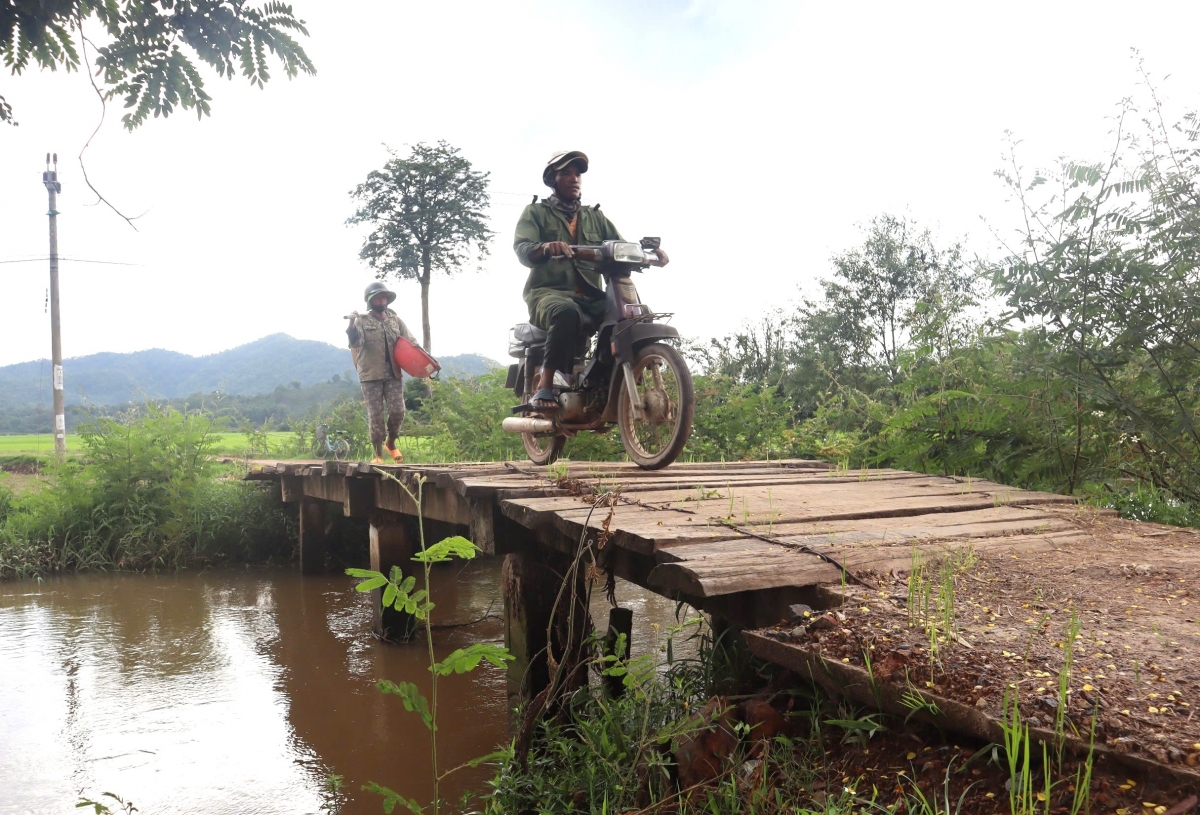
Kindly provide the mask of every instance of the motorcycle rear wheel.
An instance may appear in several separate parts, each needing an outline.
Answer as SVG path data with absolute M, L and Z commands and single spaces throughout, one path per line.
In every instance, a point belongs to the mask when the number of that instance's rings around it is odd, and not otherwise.
M 552 436 L 545 434 L 521 433 L 524 448 L 531 462 L 539 466 L 551 464 L 557 460 L 561 454 L 566 442 L 566 437 L 558 434 Z M 532 376 L 527 384 L 527 391 L 524 396 L 524 401 L 529 404 L 533 395 L 533 391 L 528 389 L 532 384 Z
M 691 374 L 682 356 L 674 347 L 661 343 L 653 343 L 638 350 L 632 368 L 642 401 L 643 418 L 640 422 L 634 419 L 629 393 L 622 378 L 618 379 L 622 392 L 618 404 L 618 424 L 623 445 L 627 454 L 640 468 L 652 470 L 663 468 L 674 462 L 685 446 L 692 428 L 695 404 Z

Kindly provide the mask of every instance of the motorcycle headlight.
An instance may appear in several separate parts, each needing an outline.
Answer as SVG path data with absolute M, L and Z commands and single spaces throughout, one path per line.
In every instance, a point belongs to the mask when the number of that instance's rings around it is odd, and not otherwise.
M 638 243 L 615 241 L 612 246 L 612 254 L 614 262 L 623 263 L 642 263 L 646 260 L 641 248 Z

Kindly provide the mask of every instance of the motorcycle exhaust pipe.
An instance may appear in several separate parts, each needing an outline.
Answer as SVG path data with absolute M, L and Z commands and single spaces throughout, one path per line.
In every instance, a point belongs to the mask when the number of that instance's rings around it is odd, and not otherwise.
M 502 431 L 510 433 L 547 433 L 554 432 L 554 422 L 547 419 L 520 417 L 508 417 L 502 420 Z

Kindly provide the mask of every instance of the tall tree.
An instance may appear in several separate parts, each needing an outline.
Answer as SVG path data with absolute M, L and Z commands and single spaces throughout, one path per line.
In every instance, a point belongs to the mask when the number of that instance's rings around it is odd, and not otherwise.
M 875 366 L 885 372 L 893 386 L 904 378 L 901 362 L 902 353 L 910 341 L 919 336 L 926 342 L 954 331 L 967 308 L 974 304 L 975 275 L 963 262 L 961 246 L 954 244 L 945 250 L 934 246 L 929 230 L 919 229 L 905 218 L 885 214 L 871 220 L 862 246 L 832 257 L 833 277 L 819 281 L 824 293 L 821 302 L 806 302 L 803 310 L 810 319 L 820 311 L 829 314 L 855 364 Z
M 280 60 L 288 77 L 316 71 L 311 61 L 289 32 L 308 36 L 303 21 L 296 18 L 290 5 L 272 0 L 257 8 L 239 0 L 8 0 L 0 3 L 0 63 L 18 75 L 32 64 L 44 69 L 86 70 L 91 75 L 92 67 L 84 65 L 87 45 L 95 47 L 96 90 L 105 100 L 121 95 L 129 112 L 122 117 L 125 128 L 133 130 L 151 115 L 166 117 L 177 108 L 196 110 L 198 118 L 210 114 L 210 98 L 192 56 L 214 68 L 220 76 L 231 78 L 238 70 L 253 84 L 262 86 L 269 78 L 268 52 Z M 94 18 L 109 39 L 97 46 L 84 35 L 83 22 Z M 0 121 L 16 124 L 10 104 L 0 95 Z
M 485 222 L 485 211 L 490 202 L 489 173 L 475 171 L 459 150 L 440 140 L 436 145 L 416 144 L 406 158 L 388 150 L 392 157 L 381 170 L 369 172 L 366 181 L 350 193 L 360 206 L 347 223 L 372 225 L 359 254 L 380 278 L 417 279 L 421 285 L 423 345 L 430 352 L 429 287 L 433 271 L 453 275 L 475 254 L 478 263 L 488 254 L 487 244 L 493 234 Z

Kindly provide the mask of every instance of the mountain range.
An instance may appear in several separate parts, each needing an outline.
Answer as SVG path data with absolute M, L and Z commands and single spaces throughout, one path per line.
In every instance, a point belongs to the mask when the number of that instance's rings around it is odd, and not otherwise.
M 64 360 L 64 392 L 66 404 L 114 405 L 151 398 L 175 398 L 216 391 L 244 395 L 269 393 L 278 386 L 299 383 L 300 387 L 355 376 L 349 350 L 318 341 L 296 339 L 280 332 L 217 354 L 197 357 L 157 348 L 129 353 L 101 353 Z M 43 403 L 50 395 L 51 365 L 46 359 L 0 367 L 0 409 Z M 479 375 L 497 367 L 499 363 L 475 353 L 441 357 L 442 377 Z

